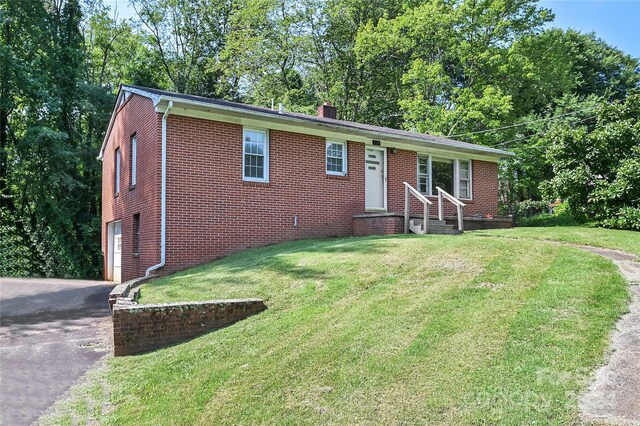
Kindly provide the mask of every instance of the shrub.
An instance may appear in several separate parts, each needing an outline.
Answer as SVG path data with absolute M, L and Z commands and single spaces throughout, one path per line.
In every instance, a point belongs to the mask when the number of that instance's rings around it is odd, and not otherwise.
M 544 201 L 532 200 L 523 200 L 515 203 L 514 208 L 513 214 L 516 218 L 525 217 L 531 217 L 548 211 L 548 202 Z
M 564 126 L 549 134 L 548 139 L 550 147 L 546 154 L 555 174 L 552 179 L 541 184 L 540 189 L 546 197 L 552 198 L 559 197 L 570 201 L 569 209 L 574 217 L 581 221 L 595 221 L 598 225 L 614 228 L 638 230 L 640 205 L 640 110 L 640 94 L 635 93 L 628 96 L 625 101 L 602 104 L 597 113 L 596 119 L 577 127 Z
M 603 227 L 617 229 L 624 229 L 640 231 L 640 208 L 628 207 L 623 207 L 614 216 L 601 220 L 598 224 Z

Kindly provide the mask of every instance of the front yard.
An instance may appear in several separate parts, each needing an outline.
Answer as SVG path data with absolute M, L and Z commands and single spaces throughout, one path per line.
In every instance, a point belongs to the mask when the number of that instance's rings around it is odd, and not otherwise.
M 544 238 L 616 248 L 640 254 L 640 234 L 578 228 L 522 230 L 468 232 L 460 236 L 403 236 L 295 242 L 249 251 L 143 285 L 141 303 L 225 298 L 262 297 L 270 309 L 232 326 L 179 345 L 140 356 L 110 359 L 105 367 L 73 392 L 74 398 L 59 405 L 46 421 L 58 424 L 93 418 L 108 424 L 403 424 L 578 424 L 578 401 L 597 367 L 602 364 L 613 324 L 627 308 L 629 289 L 612 262 L 590 253 L 529 238 Z

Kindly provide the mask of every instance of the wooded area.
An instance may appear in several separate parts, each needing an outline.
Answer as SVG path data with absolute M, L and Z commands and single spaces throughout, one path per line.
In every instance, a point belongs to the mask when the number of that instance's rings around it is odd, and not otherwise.
M 529 0 L 131 0 L 138 16 L 123 21 L 102 0 L 0 0 L 0 218 L 0 275 L 36 275 L 70 277 L 99 277 L 101 264 L 100 241 L 101 163 L 96 159 L 120 83 L 128 83 L 267 106 L 282 102 L 287 110 L 310 113 L 324 100 L 336 105 L 340 119 L 448 136 L 454 139 L 512 150 L 518 155 L 500 165 L 501 201 L 504 214 L 513 214 L 561 198 L 568 201 L 566 208 L 578 219 L 596 222 L 603 226 L 640 230 L 640 62 L 590 33 L 544 28 L 554 14 Z

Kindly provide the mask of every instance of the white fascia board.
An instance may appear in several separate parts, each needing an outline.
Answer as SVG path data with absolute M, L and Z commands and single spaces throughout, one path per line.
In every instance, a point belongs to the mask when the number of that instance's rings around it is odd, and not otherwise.
M 104 150 L 106 147 L 117 113 L 121 100 L 124 95 L 124 90 L 120 89 L 116 99 L 115 105 L 111 115 L 108 127 L 104 137 L 102 145 L 97 158 L 98 160 L 102 161 L 103 157 Z
M 135 94 L 152 100 L 154 107 L 157 106 L 160 101 L 161 97 L 158 95 L 142 90 L 132 87 L 126 86 L 122 86 L 119 90 L 109 124 L 97 159 L 102 161 L 103 157 L 103 154 L 110 136 L 115 119 L 123 102 L 123 98 L 128 94 Z M 164 108 L 166 111 L 166 104 Z
M 450 158 L 454 153 L 458 157 L 491 162 L 495 162 L 513 154 L 498 150 L 489 153 L 479 150 L 446 145 L 441 143 L 425 141 L 421 139 L 382 134 L 371 131 L 347 128 L 343 126 L 312 122 L 294 117 L 288 116 L 279 117 L 273 114 L 266 114 L 252 111 L 248 112 L 243 109 L 185 100 L 178 98 L 171 98 L 163 96 L 156 105 L 156 112 L 163 113 L 169 100 L 173 101 L 172 115 L 203 119 L 290 132 L 307 134 L 332 139 L 339 139 L 371 144 L 372 140 L 379 140 L 382 147 L 404 149 L 426 154 L 442 155 Z

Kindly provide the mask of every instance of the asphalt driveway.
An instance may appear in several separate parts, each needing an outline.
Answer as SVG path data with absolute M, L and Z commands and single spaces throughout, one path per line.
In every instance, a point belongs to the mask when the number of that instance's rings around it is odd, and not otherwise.
M 114 285 L 109 282 L 78 280 L 0 278 L 0 425 L 30 425 L 77 380 L 95 363 L 111 351 L 110 329 L 111 323 L 107 300 L 108 294 Z

